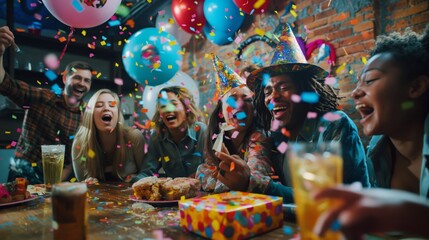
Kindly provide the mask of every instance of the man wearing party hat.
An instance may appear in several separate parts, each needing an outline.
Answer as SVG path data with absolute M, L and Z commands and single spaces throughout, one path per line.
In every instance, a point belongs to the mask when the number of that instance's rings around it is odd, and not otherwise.
M 217 92 L 217 105 L 210 117 L 208 127 L 208 132 L 206 142 L 206 159 L 205 163 L 199 166 L 196 176 L 200 178 L 203 190 L 217 193 L 232 190 L 258 192 L 264 192 L 270 181 L 272 172 L 270 157 L 271 153 L 271 147 L 270 142 L 265 135 L 256 129 L 256 125 L 254 121 L 253 92 L 247 87 L 243 79 L 214 54 L 212 54 L 212 58 L 215 72 Z M 219 162 L 219 154 L 223 160 Z M 232 161 L 236 162 L 231 166 Z
M 293 202 L 293 195 L 289 167 L 285 152 L 289 142 L 320 142 L 339 141 L 342 146 L 342 153 L 344 165 L 343 170 L 343 177 L 344 183 L 361 182 L 364 187 L 369 186 L 368 173 L 365 158 L 365 152 L 356 127 L 352 120 L 343 112 L 337 110 L 339 98 L 331 86 L 325 84 L 325 77 L 329 75 L 325 70 L 307 62 L 294 36 L 291 27 L 287 25 L 280 38 L 280 42 L 275 52 L 270 66 L 264 67 L 254 71 L 247 77 L 247 84 L 255 94 L 254 106 L 256 110 L 255 119 L 271 137 L 274 155 L 271 159 L 275 172 L 279 177 L 280 183 L 271 181 L 264 193 L 271 195 L 282 196 L 285 203 Z

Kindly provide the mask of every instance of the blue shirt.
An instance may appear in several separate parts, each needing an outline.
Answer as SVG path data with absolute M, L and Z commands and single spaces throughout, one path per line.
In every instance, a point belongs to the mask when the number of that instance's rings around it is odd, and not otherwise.
M 336 141 L 340 142 L 342 147 L 343 167 L 343 183 L 349 184 L 357 181 L 361 182 L 364 187 L 370 187 L 364 147 L 359 136 L 357 128 L 353 121 L 342 111 L 336 111 L 331 113 L 335 120 L 329 120 L 325 119 L 321 116 L 311 119 L 306 119 L 301 130 L 298 135 L 297 142 L 312 142 L 316 143 L 330 141 Z M 273 161 L 273 166 L 280 179 L 281 184 L 271 181 L 265 194 L 277 196 L 282 196 L 285 203 L 293 202 L 293 195 L 289 166 L 286 155 L 287 154 L 276 152 Z M 273 145 L 275 149 L 282 142 L 288 141 L 281 132 L 272 132 L 271 136 L 273 140 Z
M 148 177 L 158 173 L 159 169 L 163 167 L 167 177 L 177 178 L 175 177 L 188 177 L 195 173 L 199 164 L 203 163 L 203 158 L 202 158 L 204 146 L 204 142 L 206 130 L 206 124 L 198 122 L 188 127 L 186 136 L 177 144 L 172 140 L 168 130 L 153 133 L 150 138 L 148 151 L 143 161 L 138 178 Z
M 368 147 L 368 162 L 370 174 L 370 179 L 371 185 L 375 187 L 390 188 L 391 184 L 392 173 L 393 165 L 390 141 L 388 136 L 382 135 L 377 135 L 372 137 L 370 143 Z M 422 161 L 420 177 L 420 194 L 422 197 L 429 198 L 429 114 L 428 114 L 425 121 L 424 128 L 424 132 L 422 152 Z

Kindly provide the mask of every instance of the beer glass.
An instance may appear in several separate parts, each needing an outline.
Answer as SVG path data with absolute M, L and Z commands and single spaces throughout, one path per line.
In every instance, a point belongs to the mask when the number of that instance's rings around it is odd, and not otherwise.
M 294 198 L 296 205 L 297 220 L 300 228 L 301 239 L 327 239 L 331 240 L 340 239 L 340 234 L 337 232 L 328 231 L 323 238 L 319 238 L 313 231 L 314 226 L 319 216 L 327 209 L 338 203 L 334 200 L 329 200 L 315 201 L 311 195 L 314 190 L 332 186 L 342 183 L 342 175 L 343 161 L 341 155 L 340 143 L 336 142 L 324 142 L 322 143 L 300 143 L 290 144 L 287 154 L 292 178 L 292 182 L 294 193 Z
M 60 183 L 61 181 L 63 167 L 64 163 L 65 145 L 42 145 L 41 147 L 42 159 L 43 169 L 44 181 L 47 191 L 50 192 L 53 184 Z
M 52 207 L 53 219 L 54 239 L 57 240 L 83 240 L 87 238 L 87 187 L 85 183 L 76 183 L 65 182 L 53 185 L 52 194 Z

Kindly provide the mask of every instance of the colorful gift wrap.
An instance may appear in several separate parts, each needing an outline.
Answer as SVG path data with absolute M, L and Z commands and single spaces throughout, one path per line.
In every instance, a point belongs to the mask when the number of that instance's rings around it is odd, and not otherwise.
M 282 198 L 278 197 L 252 193 L 231 191 L 224 193 L 211 195 L 199 198 L 195 198 L 179 201 L 180 219 L 180 226 L 185 229 L 207 238 L 218 239 L 242 239 L 252 237 L 283 226 L 283 217 Z

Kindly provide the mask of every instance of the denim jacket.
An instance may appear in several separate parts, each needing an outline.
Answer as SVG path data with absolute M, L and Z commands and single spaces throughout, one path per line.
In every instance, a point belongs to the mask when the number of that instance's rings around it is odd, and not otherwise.
M 373 136 L 368 147 L 368 155 L 367 153 L 370 176 L 370 184 L 374 187 L 390 188 L 390 184 L 392 175 L 392 159 L 390 142 L 388 137 L 383 135 L 376 135 L 378 136 Z M 420 179 L 420 194 L 421 196 L 429 198 L 429 114 L 428 114 L 425 121 L 424 130 L 423 146 L 422 155 L 423 155 L 421 168 Z
M 335 120 L 327 120 L 321 116 L 311 119 L 306 119 L 301 130 L 298 135 L 297 142 L 311 142 L 334 141 L 339 141 L 342 147 L 343 167 L 343 183 L 352 183 L 357 181 L 361 182 L 364 187 L 370 187 L 364 147 L 359 136 L 357 128 L 353 121 L 342 111 L 336 111 L 328 114 L 334 116 Z M 293 194 L 291 186 L 290 171 L 288 161 L 285 153 L 275 152 L 273 160 L 273 166 L 277 175 L 279 175 L 281 184 L 271 181 L 265 194 L 278 196 L 282 196 L 285 203 L 289 202 L 293 202 Z M 273 142 L 274 150 L 282 142 L 287 142 L 287 139 L 279 132 L 272 132 L 271 135 Z
M 179 177 L 189 177 L 195 174 L 197 168 L 203 161 L 203 151 L 206 129 L 206 124 L 197 121 L 196 123 L 188 127 L 186 136 L 177 144 L 172 140 L 168 131 L 166 130 L 159 133 L 155 132 L 152 134 L 148 143 L 149 146 L 148 151 L 143 161 L 138 178 L 148 177 L 158 173 L 161 167 L 164 169 L 166 176 L 174 178 Z

